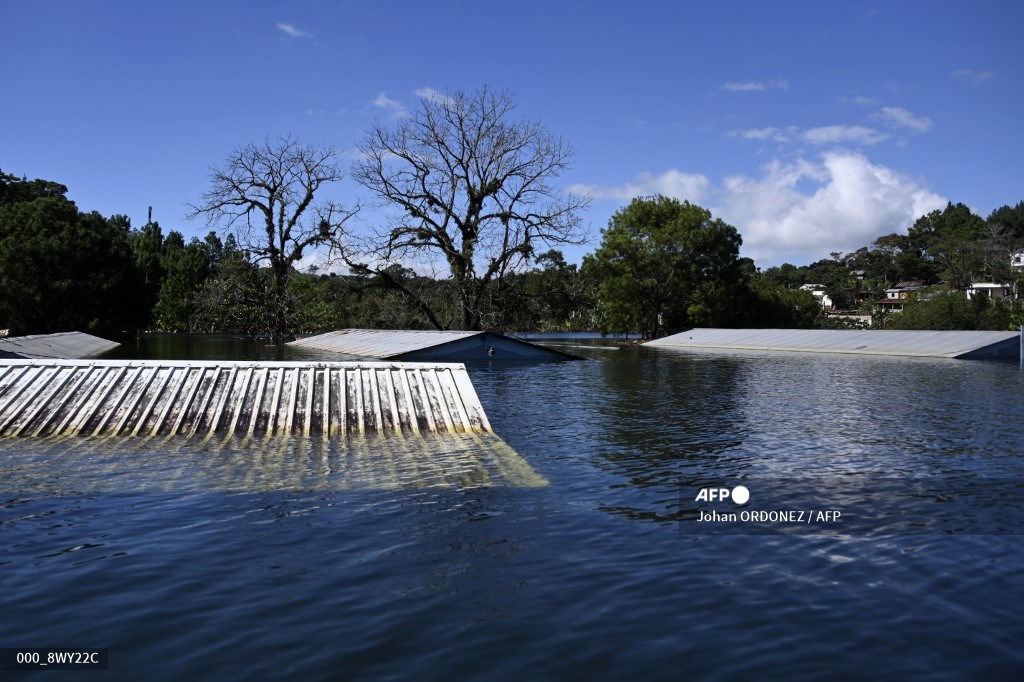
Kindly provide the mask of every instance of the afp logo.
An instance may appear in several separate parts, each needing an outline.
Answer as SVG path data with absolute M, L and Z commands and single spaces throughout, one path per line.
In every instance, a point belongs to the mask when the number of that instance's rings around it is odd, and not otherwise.
M 713 502 L 719 500 L 724 501 L 730 498 L 736 505 L 742 505 L 747 503 L 750 498 L 749 490 L 742 484 L 731 489 L 725 488 L 701 488 L 694 501 L 697 502 Z

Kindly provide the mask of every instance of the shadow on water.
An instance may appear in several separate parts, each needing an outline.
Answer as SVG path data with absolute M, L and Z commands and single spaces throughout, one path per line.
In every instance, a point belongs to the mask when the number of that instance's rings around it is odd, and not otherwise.
M 250 360 L 279 361 L 295 359 L 292 351 L 286 344 L 264 337 L 224 334 L 195 334 L 145 333 L 117 339 L 121 345 L 104 355 L 105 359 L 195 360 Z

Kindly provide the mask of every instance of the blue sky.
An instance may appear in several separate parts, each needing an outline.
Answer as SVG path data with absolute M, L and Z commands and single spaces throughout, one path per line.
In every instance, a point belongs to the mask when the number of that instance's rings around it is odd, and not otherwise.
M 575 149 L 574 165 L 563 185 L 589 191 L 595 198 L 585 217 L 594 239 L 588 246 L 564 249 L 572 261 L 594 248 L 610 215 L 635 195 L 668 194 L 706 207 L 741 231 L 744 253 L 765 268 L 785 261 L 801 264 L 866 245 L 882 234 L 905 230 L 918 216 L 952 201 L 965 203 L 984 217 L 999 206 L 1024 201 L 1024 52 L 1017 37 L 1024 22 L 1024 2 L 860 1 L 696 2 L 491 2 L 460 0 L 405 2 L 19 2 L 0 0 L 0 54 L 5 72 L 0 97 L 0 167 L 4 172 L 60 181 L 83 210 L 128 214 L 136 227 L 145 223 L 148 205 L 164 229 L 204 235 L 204 225 L 184 222 L 185 202 L 197 200 L 206 187 L 208 168 L 237 146 L 290 132 L 303 141 L 338 145 L 350 156 L 356 142 L 375 121 L 390 123 L 415 108 L 425 89 L 475 89 L 485 84 L 514 92 L 523 118 L 538 119 Z M 362 191 L 347 180 L 331 190 L 336 199 L 352 202 Z

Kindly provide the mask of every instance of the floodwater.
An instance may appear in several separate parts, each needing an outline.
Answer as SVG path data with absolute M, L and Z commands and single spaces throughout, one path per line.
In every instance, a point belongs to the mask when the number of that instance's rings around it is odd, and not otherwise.
M 40 442 L 8 439 L 0 444 L 0 647 L 106 648 L 110 670 L 74 673 L 74 679 L 624 679 L 1022 679 L 1024 669 L 1024 375 L 1011 363 L 775 353 L 700 353 L 615 346 L 611 341 L 579 340 L 570 346 L 590 361 L 470 365 L 470 374 L 497 436 L 455 438 L 190 442 L 168 439 Z M 199 340 L 162 341 L 164 357 L 275 358 L 264 345 L 219 339 L 206 346 Z M 698 520 L 711 512 L 775 514 L 765 523 Z M 742 483 L 751 501 L 697 499 L 705 490 L 733 490 Z M 797 521 L 789 513 L 843 513 Z M 66 680 L 73 673 L 53 671 L 33 677 Z

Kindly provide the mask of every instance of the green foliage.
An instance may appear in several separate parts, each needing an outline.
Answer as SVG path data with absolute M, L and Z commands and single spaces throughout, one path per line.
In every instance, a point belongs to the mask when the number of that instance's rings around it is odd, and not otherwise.
M 226 332 L 258 335 L 276 328 L 275 306 L 266 305 L 272 300 L 274 283 L 269 272 L 261 270 L 252 264 L 245 253 L 236 251 L 222 259 L 211 277 L 205 280 L 192 302 L 191 324 L 196 331 L 211 332 Z
M 969 300 L 964 292 L 946 289 L 930 291 L 928 296 L 908 300 L 901 313 L 891 315 L 885 320 L 884 328 L 889 329 L 918 330 L 1006 330 L 1011 328 L 1011 307 L 1001 300 L 992 300 L 985 296 L 977 296 Z
M 68 190 L 66 186 L 55 182 L 39 179 L 28 181 L 27 179 L 5 174 L 0 169 L 0 206 L 23 202 L 27 202 L 42 198 L 64 198 Z
M 197 331 L 199 321 L 195 319 L 194 307 L 202 289 L 211 271 L 211 263 L 208 255 L 196 239 L 188 245 L 179 245 L 180 233 L 172 232 L 166 241 L 162 261 L 162 269 L 165 273 L 154 310 L 157 327 L 163 331 L 184 332 Z
M 163 249 L 163 235 L 159 224 L 155 222 L 149 222 L 138 231 L 131 233 L 130 241 L 136 267 L 140 274 L 142 289 L 139 293 L 142 304 L 147 311 L 153 310 L 157 302 L 161 289 L 161 284 L 165 275 Z
M 821 308 L 817 300 L 809 291 L 783 286 L 763 276 L 753 276 L 746 280 L 738 292 L 731 308 L 735 314 L 731 326 L 740 326 L 750 328 L 810 328 L 814 326 Z
M 960 289 L 977 280 L 1007 283 L 1024 292 L 1024 274 L 1010 269 L 1010 255 L 1024 247 L 1024 202 L 999 208 L 985 222 L 960 203 L 921 217 L 906 233 L 881 236 L 870 246 L 804 266 L 785 264 L 759 273 L 751 260 L 738 258 L 740 234 L 703 208 L 661 196 L 635 199 L 612 216 L 599 248 L 578 267 L 554 249 L 535 255 L 532 243 L 520 245 L 517 267 L 496 268 L 488 280 L 472 280 L 472 301 L 466 305 L 466 282 L 423 276 L 395 262 L 378 270 L 356 264 L 350 275 L 299 273 L 293 268 L 299 247 L 277 260 L 241 247 L 234 230 L 186 241 L 179 231 L 166 233 L 156 221 L 132 231 L 127 217 L 82 213 L 65 195 L 68 189 L 57 182 L 20 178 L 0 172 L 0 325 L 18 334 L 79 330 L 107 333 L 154 327 L 168 331 L 211 331 L 267 335 L 281 328 L 281 311 L 290 330 L 308 334 L 341 327 L 426 329 L 467 325 L 500 330 L 585 331 L 640 331 L 650 337 L 694 326 L 807 327 L 841 328 L 857 323 L 821 315 L 815 297 L 798 287 L 809 282 L 822 284 L 837 306 L 872 312 L 877 327 L 908 329 L 1007 329 L 1024 324 L 1024 302 L 967 298 Z M 906 303 L 904 312 L 884 313 L 870 308 L 883 289 L 908 279 L 943 279 L 946 287 Z M 244 237 L 264 247 L 255 232 Z
M 735 228 L 711 216 L 710 212 L 698 206 L 659 195 L 654 197 L 637 198 L 614 214 L 602 234 L 602 245 L 590 258 L 588 265 L 601 280 L 600 301 L 607 330 L 615 331 L 638 331 L 649 337 L 657 337 L 661 332 L 672 333 L 695 324 L 715 325 L 727 316 L 731 297 L 741 277 L 738 250 L 742 240 Z
M 508 327 L 514 329 L 549 331 L 594 330 L 594 310 L 596 306 L 596 284 L 589 275 L 574 264 L 567 264 L 561 251 L 550 250 L 536 257 L 537 267 L 522 276 L 526 314 Z
M 8 326 L 14 334 L 42 333 L 77 330 L 111 333 L 143 326 L 148 312 L 139 296 L 141 278 L 132 257 L 127 219 L 117 216 L 108 220 L 96 213 L 80 213 L 74 203 L 63 197 L 64 186 L 46 181 L 22 182 L 2 174 L 0 178 L 0 193 L 4 198 L 0 206 L 0 326 Z
M 1007 230 L 1010 237 L 1016 240 L 1024 240 L 1024 200 L 1012 207 L 1005 205 L 996 209 L 992 212 L 987 220 L 989 224 L 1001 226 Z
M 289 315 L 293 329 L 298 333 L 316 333 L 348 327 L 348 311 L 342 306 L 344 281 L 337 278 L 319 277 L 312 275 L 293 274 L 288 283 L 289 305 L 291 310 Z

